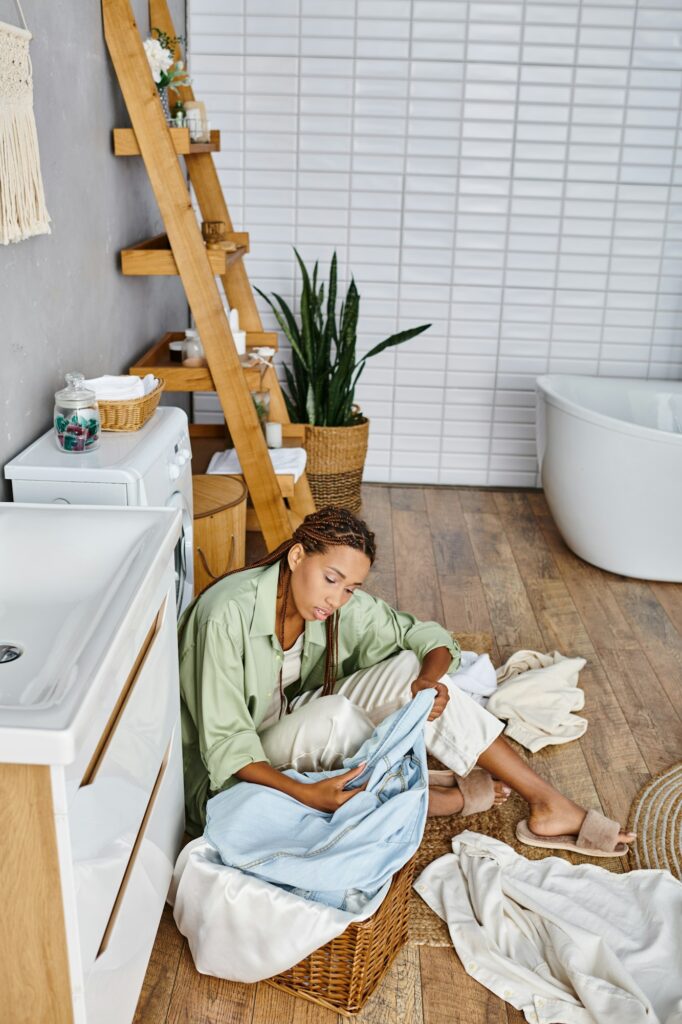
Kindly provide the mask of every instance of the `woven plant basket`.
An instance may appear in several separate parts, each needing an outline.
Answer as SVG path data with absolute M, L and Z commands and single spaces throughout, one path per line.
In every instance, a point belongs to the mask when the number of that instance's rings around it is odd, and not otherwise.
M 395 874 L 388 893 L 378 910 L 367 920 L 351 924 L 343 934 L 332 940 L 290 969 L 268 980 L 268 984 L 347 1016 L 359 1013 L 380 982 L 408 937 L 408 912 L 415 862 L 414 857 Z
M 361 508 L 361 484 L 368 443 L 369 421 L 363 417 L 357 425 L 340 427 L 321 427 L 306 425 L 305 446 L 307 453 L 306 473 L 317 509 L 330 505 L 344 507 L 355 513 Z
M 117 401 L 98 401 L 98 406 L 100 413 L 102 430 L 109 431 L 137 431 L 147 422 L 158 406 L 165 384 L 164 379 L 158 378 L 158 386 L 149 394 L 136 399 Z

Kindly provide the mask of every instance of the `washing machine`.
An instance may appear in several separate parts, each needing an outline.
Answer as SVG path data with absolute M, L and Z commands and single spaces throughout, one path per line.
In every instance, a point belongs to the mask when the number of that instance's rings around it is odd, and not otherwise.
M 194 578 L 193 565 L 193 515 L 191 453 L 187 416 L 182 410 L 172 407 L 159 407 L 151 418 L 140 430 L 133 432 L 102 432 L 100 446 L 94 451 L 82 454 L 62 452 L 57 446 L 53 430 L 48 431 L 5 466 L 5 476 L 12 484 L 14 502 L 61 503 L 88 505 L 173 507 L 181 510 L 183 522 L 182 533 L 175 552 L 176 593 L 178 615 L 193 599 Z

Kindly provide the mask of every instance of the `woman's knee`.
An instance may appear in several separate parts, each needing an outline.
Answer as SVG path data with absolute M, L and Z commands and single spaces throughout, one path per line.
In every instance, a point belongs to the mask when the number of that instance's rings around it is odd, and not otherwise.
M 287 737 L 286 750 L 278 749 L 278 767 L 282 767 L 284 762 L 300 771 L 330 770 L 340 767 L 345 758 L 354 754 L 357 750 L 374 731 L 374 726 L 364 711 L 345 697 L 335 694 L 315 699 L 303 708 L 289 716 L 283 729 L 291 731 Z
M 322 713 L 328 720 L 337 723 L 356 720 L 364 720 L 366 716 L 365 712 L 351 701 L 349 698 L 339 694 L 332 694 L 327 696 L 318 698 L 315 703 L 317 707 L 318 714 Z

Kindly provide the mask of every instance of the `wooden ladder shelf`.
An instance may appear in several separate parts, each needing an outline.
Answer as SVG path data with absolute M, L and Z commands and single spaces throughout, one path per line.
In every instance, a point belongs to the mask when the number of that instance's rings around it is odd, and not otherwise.
M 216 390 L 242 468 L 259 526 L 269 551 L 291 536 L 292 526 L 315 508 L 305 473 L 295 484 L 277 481 L 250 393 L 257 377 L 240 363 L 216 280 L 218 276 L 230 306 L 238 309 L 248 346 L 269 345 L 276 348 L 276 335 L 264 331 L 243 260 L 249 248 L 248 233 L 234 231 L 212 156 L 220 147 L 219 132 L 212 132 L 208 144 L 191 143 L 188 129 L 170 128 L 166 123 L 129 0 L 102 0 L 105 38 L 133 128 L 114 130 L 114 151 L 117 156 L 142 156 L 167 233 L 126 248 L 121 255 L 123 273 L 135 275 L 179 275 L 206 354 L 208 368 L 189 369 L 168 362 L 167 347 L 172 335 L 165 336 L 129 371 L 134 374 L 156 372 L 167 380 L 168 391 Z M 224 222 L 236 249 L 229 253 L 206 250 L 178 155 L 182 155 L 203 219 Z M 289 424 L 289 417 L 275 372 L 270 367 L 265 381 L 271 396 L 270 414 L 284 424 L 283 433 L 290 441 L 300 437 L 300 428 Z M 149 0 L 150 24 L 174 38 L 176 34 L 166 0 Z M 195 98 L 190 87 L 180 89 L 184 101 Z M 205 438 L 211 430 L 194 430 L 191 435 Z

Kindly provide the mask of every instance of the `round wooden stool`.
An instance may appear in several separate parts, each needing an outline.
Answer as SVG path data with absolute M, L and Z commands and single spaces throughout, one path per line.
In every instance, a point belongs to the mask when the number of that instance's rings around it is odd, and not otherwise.
M 246 507 L 247 490 L 240 477 L 211 475 L 193 475 L 194 528 L 194 562 L 195 596 L 200 594 L 206 587 L 229 571 L 243 567 L 245 560 Z

